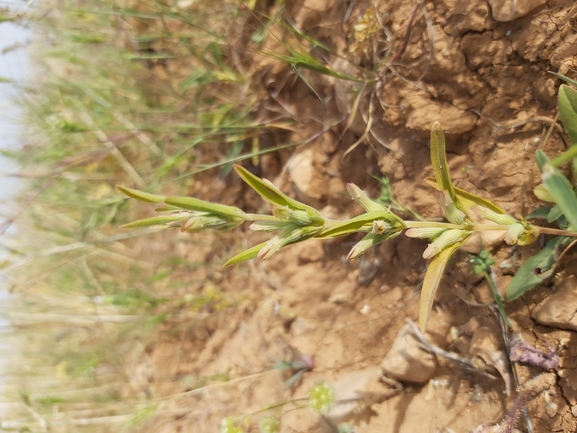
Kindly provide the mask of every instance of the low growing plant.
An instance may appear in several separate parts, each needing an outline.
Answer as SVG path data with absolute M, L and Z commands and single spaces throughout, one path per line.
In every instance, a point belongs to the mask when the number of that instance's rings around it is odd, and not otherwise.
M 224 266 L 230 266 L 255 258 L 267 259 L 284 247 L 313 238 L 320 239 L 333 238 L 359 232 L 366 234 L 349 252 L 348 259 L 356 259 L 374 245 L 393 238 L 404 232 L 407 237 L 426 239 L 431 241 L 423 254 L 424 259 L 430 259 L 421 291 L 419 321 L 421 331 L 425 331 L 436 291 L 446 266 L 452 255 L 476 233 L 488 231 L 501 231 L 508 245 L 526 245 L 536 240 L 540 234 L 551 234 L 559 236 L 549 242 L 547 252 L 551 243 L 560 244 L 564 239 L 577 237 L 577 199 L 574 188 L 557 167 L 569 160 L 576 167 L 577 146 L 573 146 L 554 160 L 549 160 L 541 150 L 536 151 L 535 158 L 543 174 L 543 183 L 535 190 L 539 197 L 555 203 L 550 212 L 556 214 L 561 229 L 536 226 L 523 217 L 517 218 L 510 215 L 490 201 L 455 187 L 451 179 L 446 158 L 444 133 L 439 122 L 432 124 L 430 140 L 430 155 L 435 178 L 427 178 L 426 182 L 438 191 L 447 222 L 404 220 L 382 204 L 369 198 L 361 189 L 352 183 L 347 185 L 347 192 L 366 212 L 347 220 L 332 220 L 324 217 L 314 208 L 287 196 L 266 179 L 260 179 L 241 166 L 233 167 L 238 175 L 265 200 L 272 205 L 272 215 L 249 214 L 235 207 L 211 203 L 191 197 L 166 197 L 119 186 L 119 190 L 130 197 L 155 204 L 160 215 L 126 224 L 126 228 L 146 227 L 179 228 L 185 232 L 195 232 L 209 228 L 222 230 L 233 229 L 245 222 L 251 222 L 251 230 L 276 233 L 271 239 L 246 250 L 228 260 Z M 577 144 L 577 130 L 572 129 L 577 121 L 577 91 L 567 86 L 562 86 L 559 94 L 561 117 L 573 144 Z M 541 282 L 544 276 L 535 275 L 531 282 L 514 280 L 506 295 L 507 300 L 514 299 Z M 540 253 L 532 259 L 538 258 L 541 269 L 547 270 Z M 562 98 L 569 99 L 568 105 L 563 103 Z

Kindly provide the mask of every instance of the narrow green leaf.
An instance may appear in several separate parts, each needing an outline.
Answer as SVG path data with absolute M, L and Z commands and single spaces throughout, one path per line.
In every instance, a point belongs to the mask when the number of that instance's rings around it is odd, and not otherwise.
M 557 255 L 557 251 L 561 244 L 570 238 L 564 237 L 555 237 L 548 242 L 545 247 L 536 254 L 527 260 L 518 270 L 510 283 L 506 293 L 506 300 L 511 301 L 516 299 L 542 282 L 545 278 L 549 276 L 548 272 L 553 266 L 556 260 Z
M 202 212 L 206 212 L 211 214 L 215 214 L 227 217 L 234 217 L 232 218 L 244 217 L 244 212 L 238 208 L 219 204 L 215 204 L 191 197 L 168 197 L 163 201 L 168 205 L 177 207 L 183 209 Z
M 577 81 L 571 79 L 563 75 L 550 71 L 548 71 L 548 72 L 562 80 L 566 81 L 568 83 L 573 85 L 577 87 Z
M 573 189 L 564 175 L 551 165 L 545 154 L 538 150 L 535 155 L 541 160 L 540 166 L 543 173 L 543 184 L 549 193 L 554 199 L 568 221 L 573 227 L 577 227 L 577 198 Z
M 392 237 L 390 233 L 378 234 L 372 233 L 368 233 L 363 239 L 353 246 L 349 253 L 347 257 L 349 260 L 353 260 L 357 258 L 363 254 L 369 249 L 378 244 L 386 240 L 399 234 L 401 232 L 395 232 Z
M 539 208 L 528 214 L 526 217 L 527 220 L 540 218 L 543 219 L 547 219 L 551 212 L 553 208 L 552 206 L 543 206 Z
M 443 274 L 445 268 L 449 260 L 455 251 L 461 246 L 463 242 L 458 243 L 450 246 L 441 252 L 432 259 L 427 269 L 425 277 L 423 282 L 420 299 L 419 320 L 419 327 L 421 332 L 425 332 L 437 289 Z
M 256 258 L 261 249 L 267 244 L 267 242 L 263 242 L 244 251 L 236 255 L 228 260 L 224 265 L 224 267 L 228 267 Z
M 185 215 L 166 215 L 162 216 L 158 216 L 139 220 L 120 226 L 123 228 L 132 228 L 147 227 L 165 225 L 174 222 L 181 221 L 189 217 Z
M 536 150 L 535 155 L 535 159 L 538 166 L 541 171 L 543 171 L 544 164 L 548 162 L 549 161 L 546 155 L 540 150 Z
M 551 223 L 558 220 L 559 218 L 563 216 L 561 209 L 558 205 L 555 205 L 555 206 L 551 208 L 549 213 L 547 214 L 546 218 L 549 223 Z
M 439 186 L 441 191 L 448 191 L 450 198 L 454 201 L 456 201 L 456 196 L 448 168 L 448 164 L 446 159 L 445 140 L 443 131 L 439 122 L 434 122 L 431 129 L 430 148 L 430 153 L 431 161 L 436 181 Z
M 234 165 L 234 169 L 241 178 L 266 201 L 278 207 L 288 207 L 292 209 L 305 210 L 313 210 L 316 212 L 313 208 L 297 201 L 284 194 L 271 183 L 259 178 L 251 173 L 243 167 L 238 165 Z
M 129 188 L 118 185 L 116 187 L 119 191 L 128 196 L 132 198 L 139 199 L 137 200 L 153 203 L 163 203 L 165 198 L 164 196 L 156 195 Z
M 573 145 L 577 145 L 577 90 L 574 89 L 566 85 L 561 85 L 559 89 L 558 98 L 558 106 L 560 118 L 565 130 Z
M 481 197 L 456 187 L 453 187 L 458 198 L 460 202 L 465 208 L 469 209 L 473 206 L 476 205 L 487 208 L 497 213 L 502 214 L 506 212 L 493 203 Z M 434 178 L 429 177 L 425 178 L 425 182 L 431 186 L 439 191 L 442 191 Z
M 362 207 L 368 212 L 379 211 L 385 210 L 386 208 L 385 206 L 372 200 L 356 185 L 352 183 L 346 185 L 347 191 L 352 198 L 354 200 Z

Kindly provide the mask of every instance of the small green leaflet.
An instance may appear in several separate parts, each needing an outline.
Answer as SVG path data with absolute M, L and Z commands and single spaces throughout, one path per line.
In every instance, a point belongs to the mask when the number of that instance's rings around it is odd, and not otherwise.
M 544 248 L 535 255 L 531 257 L 519 268 L 508 287 L 506 294 L 506 300 L 511 301 L 516 299 L 539 284 L 549 276 L 549 272 L 554 265 L 558 256 L 558 251 L 562 244 L 572 238 L 564 237 L 555 237 L 548 242 Z

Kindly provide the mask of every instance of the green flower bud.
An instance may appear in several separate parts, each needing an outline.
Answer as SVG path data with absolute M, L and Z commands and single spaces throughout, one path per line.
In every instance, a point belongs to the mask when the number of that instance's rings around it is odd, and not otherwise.
M 379 243 L 391 237 L 391 233 L 385 232 L 387 233 L 380 234 L 368 233 L 363 239 L 353 246 L 347 257 L 349 260 L 353 260 L 357 258 L 366 252 L 370 248 Z
M 319 233 L 322 229 L 322 226 L 307 226 L 303 227 L 293 223 L 287 223 L 278 235 L 269 240 L 259 252 L 257 257 L 267 260 L 268 259 L 282 248 L 287 245 L 303 241 L 312 237 Z
M 194 214 L 183 222 L 181 226 L 181 231 L 185 232 L 194 233 L 206 229 L 228 229 L 236 227 L 242 223 L 242 221 L 234 221 L 233 219 L 220 216 L 216 216 L 203 212 L 194 213 Z
M 467 215 L 459 209 L 453 201 L 445 205 L 445 215 L 448 221 L 454 224 L 463 224 Z
M 463 211 L 458 208 L 457 204 L 453 200 L 448 190 L 442 191 L 441 200 L 447 220 L 453 224 L 457 224 L 459 225 L 464 223 L 466 215 Z
M 273 211 L 273 215 L 281 219 L 287 220 L 302 226 L 313 225 L 321 225 L 324 223 L 324 219 L 318 211 L 312 209 L 300 210 L 294 210 L 287 207 L 281 208 L 275 208 Z
M 431 258 L 435 256 L 446 248 L 452 245 L 465 239 L 470 236 L 471 232 L 459 229 L 450 229 L 445 231 L 435 240 L 431 243 L 429 245 L 423 254 L 423 258 L 427 259 Z
M 346 185 L 347 190 L 352 199 L 354 200 L 368 212 L 376 212 L 386 210 L 384 206 L 370 199 L 359 187 L 352 183 Z

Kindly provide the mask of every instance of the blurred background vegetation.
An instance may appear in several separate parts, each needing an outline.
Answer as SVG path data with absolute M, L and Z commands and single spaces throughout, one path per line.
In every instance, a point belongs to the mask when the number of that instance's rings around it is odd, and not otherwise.
M 226 276 L 221 272 L 222 259 L 238 240 L 209 234 L 183 240 L 174 232 L 122 231 L 117 227 L 151 211 L 127 200 L 114 190 L 116 183 L 169 195 L 208 194 L 208 199 L 218 199 L 224 188 L 233 161 L 255 158 L 276 148 L 274 136 L 290 126 L 290 122 L 262 111 L 264 89 L 247 76 L 245 53 L 233 44 L 243 38 L 260 45 L 268 24 L 256 19 L 250 5 L 224 1 L 54 1 L 29 7 L 24 14 L 5 9 L 1 19 L 29 28 L 33 38 L 28 49 L 35 63 L 29 85 L 21 90 L 17 103 L 24 105 L 26 138 L 21 148 L 3 153 L 18 162 L 20 169 L 12 174 L 24 182 L 24 192 L 18 199 L 19 210 L 9 217 L 8 225 L 16 220 L 17 234 L 2 240 L 10 254 L 0 272 L 7 276 L 11 294 L 4 312 L 14 325 L 3 350 L 7 371 L 2 384 L 4 400 L 0 428 L 7 431 L 116 431 L 140 428 L 162 411 L 175 412 L 165 406 L 177 397 L 170 387 L 178 381 L 179 389 L 191 389 L 228 379 L 225 374 L 216 377 L 166 376 L 148 356 L 149 345 L 186 331 L 194 333 L 201 323 L 220 319 L 242 304 L 245 294 L 223 292 L 219 284 Z M 183 245 L 213 252 L 200 262 L 182 252 Z

